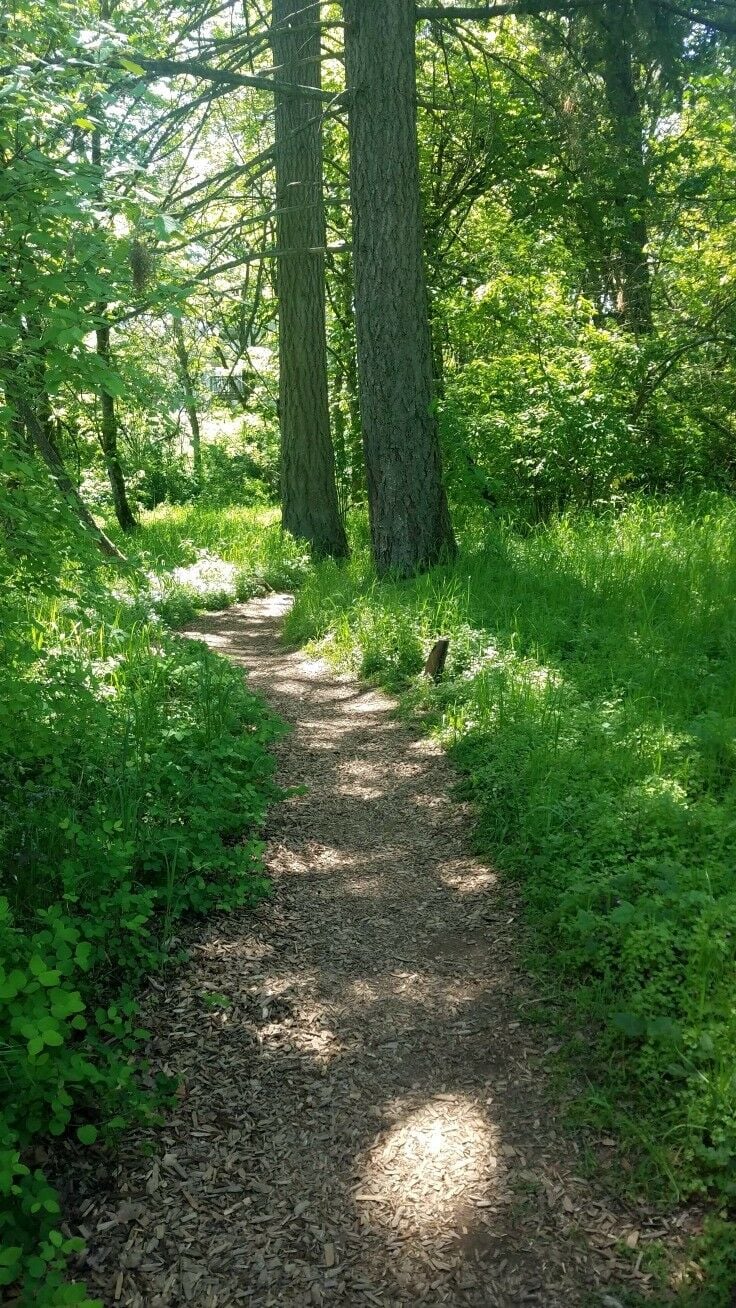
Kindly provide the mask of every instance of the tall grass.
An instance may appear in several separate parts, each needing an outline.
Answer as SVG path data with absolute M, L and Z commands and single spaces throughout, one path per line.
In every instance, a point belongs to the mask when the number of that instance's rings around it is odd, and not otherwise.
M 210 508 L 193 505 L 178 506 L 162 505 L 143 516 L 141 528 L 133 538 L 124 538 L 112 527 L 111 532 L 132 558 L 156 570 L 168 570 L 193 563 L 203 550 L 238 566 L 243 573 L 243 581 L 277 590 L 293 587 L 301 581 L 309 565 L 309 557 L 304 548 L 281 530 L 278 510 L 271 508 Z
M 585 1117 L 619 1127 L 644 1155 L 648 1171 L 678 1192 L 712 1188 L 729 1202 L 736 1191 L 736 1014 L 736 506 L 715 494 L 692 503 L 634 502 L 621 515 L 561 517 L 530 531 L 488 521 L 468 525 L 458 562 L 408 582 L 376 584 L 359 527 L 356 552 L 348 568 L 322 563 L 310 573 L 287 623 L 288 639 L 315 640 L 334 663 L 404 690 L 404 704 L 442 738 L 460 767 L 463 789 L 476 803 L 478 845 L 523 884 L 538 966 L 556 981 L 573 1053 L 582 1053 L 590 1084 Z M 417 676 L 432 642 L 442 634 L 451 637 L 447 673 L 437 686 Z

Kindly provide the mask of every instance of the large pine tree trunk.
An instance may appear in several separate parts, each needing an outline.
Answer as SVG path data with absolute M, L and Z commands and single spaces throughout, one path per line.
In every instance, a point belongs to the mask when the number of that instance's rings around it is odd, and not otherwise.
M 308 540 L 317 556 L 345 557 L 347 541 L 339 512 L 329 414 L 325 309 L 325 257 L 326 229 L 323 197 L 321 120 L 319 107 L 313 100 L 275 93 L 275 136 L 278 266 L 282 522 L 295 537 Z M 313 87 L 321 85 L 320 3 L 309 0 L 272 0 L 272 46 L 278 81 Z
M 428 567 L 455 550 L 455 544 L 443 485 L 439 437 L 433 402 L 432 353 L 423 262 L 418 153 L 416 131 L 415 14 L 414 0 L 344 0 L 347 81 L 350 92 L 350 138 L 356 326 L 359 381 L 373 550 L 379 572 L 406 575 Z
M 636 85 L 632 47 L 633 5 L 630 0 L 607 0 L 601 18 L 604 27 L 603 46 L 603 73 L 614 141 L 618 158 L 614 212 L 616 228 L 614 238 L 618 265 L 615 270 L 618 282 L 619 310 L 623 325 L 639 336 L 653 331 L 651 273 L 647 255 L 649 182 L 643 150 L 643 127 L 641 107 Z

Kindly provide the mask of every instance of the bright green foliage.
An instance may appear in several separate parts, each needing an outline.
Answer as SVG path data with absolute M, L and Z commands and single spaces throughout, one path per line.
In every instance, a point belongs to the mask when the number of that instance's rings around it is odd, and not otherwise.
M 280 529 L 277 510 L 270 508 L 251 509 L 232 507 L 218 510 L 206 507 L 162 505 L 155 511 L 144 516 L 141 529 L 135 541 L 136 556 L 142 565 L 157 572 L 193 563 L 199 550 L 206 550 L 238 567 L 238 598 L 245 599 L 264 590 L 290 590 L 298 587 L 307 575 L 310 563 L 308 551 Z
M 478 843 L 490 859 L 522 878 L 538 965 L 552 971 L 573 998 L 575 1029 L 582 1029 L 591 1091 L 585 1113 L 621 1127 L 678 1191 L 710 1188 L 732 1201 L 736 1152 L 736 1026 L 732 1007 L 736 973 L 736 890 L 732 879 L 736 839 L 736 515 L 732 502 L 712 495 L 690 504 L 633 503 L 622 515 L 560 517 L 530 532 L 488 523 L 466 531 L 464 554 L 456 566 L 406 584 L 376 586 L 364 550 L 347 571 L 321 564 L 305 584 L 286 626 L 290 638 L 321 637 L 324 652 L 341 665 L 409 689 L 405 703 L 437 730 L 464 774 L 462 790 L 476 802 Z M 432 643 L 440 634 L 451 637 L 447 673 L 437 686 L 415 677 Z
M 3 456 L 0 513 L 5 530 L 0 556 L 2 574 L 0 696 L 0 1031 L 4 1071 L 0 1089 L 0 1284 L 23 1283 L 22 1304 L 82 1303 L 83 1290 L 62 1287 L 64 1260 L 79 1244 L 61 1238 L 58 1198 L 42 1174 L 27 1161 L 32 1143 L 73 1131 L 81 1145 L 92 1146 L 100 1133 L 106 1141 L 133 1119 L 151 1120 L 161 1106 L 139 1083 L 141 1037 L 132 992 L 141 979 L 167 960 L 174 922 L 186 913 L 254 903 L 266 892 L 259 835 L 267 804 L 276 794 L 267 746 L 279 727 L 245 687 L 241 674 L 201 644 L 173 638 L 140 601 L 123 598 L 137 580 L 105 577 L 83 534 L 68 518 L 39 469 L 16 456 Z
M 619 302 L 621 201 L 629 192 L 626 160 L 621 157 L 603 81 L 600 14 L 586 8 L 573 22 L 552 16 L 539 26 L 511 21 L 485 28 L 422 34 L 419 42 L 420 130 L 433 329 L 450 487 L 455 504 L 486 501 L 534 521 L 567 507 L 615 503 L 631 491 L 678 492 L 703 487 L 733 490 L 734 287 L 735 283 L 733 57 L 699 35 L 690 36 L 685 57 L 683 25 L 658 10 L 655 35 L 648 6 L 630 5 L 640 21 L 630 29 L 641 132 L 636 151 L 646 164 L 641 214 L 646 230 L 644 262 L 651 280 L 653 331 L 629 331 Z

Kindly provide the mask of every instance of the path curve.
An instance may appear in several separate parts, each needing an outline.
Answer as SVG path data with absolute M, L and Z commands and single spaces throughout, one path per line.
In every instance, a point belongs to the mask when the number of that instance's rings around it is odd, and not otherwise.
M 635 1220 L 575 1174 L 583 1166 L 573 1141 L 561 1134 L 544 1068 L 545 1049 L 519 1017 L 535 998 L 515 959 L 519 949 L 513 904 L 490 870 L 467 852 L 468 813 L 450 798 L 452 770 L 436 745 L 397 722 L 392 701 L 282 647 L 278 635 L 289 597 L 274 595 L 204 618 L 187 631 L 248 670 L 249 681 L 295 729 L 278 747 L 282 782 L 307 788 L 271 815 L 267 859 L 276 892 L 256 913 L 237 913 L 213 919 L 195 941 L 190 964 L 146 999 L 152 1065 L 183 1078 L 178 1107 L 142 1154 L 139 1139 L 130 1138 L 110 1178 L 79 1178 L 76 1213 L 89 1243 L 81 1273 L 106 1304 L 142 1308 L 302 1305 L 409 1308 L 415 1304 L 499 1308 L 617 1303 L 606 1287 L 636 1277 L 633 1258 L 617 1251 L 638 1239 Z

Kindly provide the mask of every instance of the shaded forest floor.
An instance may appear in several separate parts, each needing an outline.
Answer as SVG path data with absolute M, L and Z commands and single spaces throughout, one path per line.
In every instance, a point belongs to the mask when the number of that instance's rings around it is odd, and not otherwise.
M 299 790 L 272 812 L 267 855 L 275 895 L 257 911 L 214 918 L 196 939 L 188 966 L 143 997 L 152 1069 L 182 1078 L 176 1108 L 156 1135 L 129 1136 L 111 1171 L 89 1153 L 72 1179 L 74 1216 L 88 1241 L 81 1274 L 105 1303 L 151 1308 L 192 1303 L 204 1308 L 237 1304 L 454 1305 L 618 1305 L 646 1298 L 652 1286 L 641 1252 L 667 1232 L 654 1210 L 628 1207 L 591 1179 L 591 1144 L 577 1145 L 559 1126 L 563 1105 L 549 1070 L 549 1038 L 523 1016 L 539 999 L 519 963 L 523 950 L 512 894 L 466 849 L 467 813 L 449 798 L 453 774 L 439 747 L 396 721 L 392 701 L 282 647 L 279 628 L 289 600 L 276 595 L 203 618 L 188 631 L 245 668 L 252 684 L 295 729 L 278 747 L 282 782 Z

